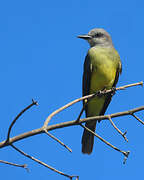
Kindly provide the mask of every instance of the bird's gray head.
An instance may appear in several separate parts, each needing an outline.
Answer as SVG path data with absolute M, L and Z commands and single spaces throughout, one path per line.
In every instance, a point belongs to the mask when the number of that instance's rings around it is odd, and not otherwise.
M 113 46 L 112 42 L 111 37 L 104 29 L 100 28 L 94 28 L 96 29 L 92 29 L 91 32 L 90 30 L 88 34 L 84 35 L 79 35 L 78 38 L 80 38 L 84 39 L 88 41 L 91 47 L 96 46 L 111 47 Z

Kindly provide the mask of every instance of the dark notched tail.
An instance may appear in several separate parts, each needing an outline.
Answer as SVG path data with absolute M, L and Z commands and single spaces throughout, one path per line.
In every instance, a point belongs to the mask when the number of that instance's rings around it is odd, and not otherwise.
M 93 149 L 94 139 L 94 135 L 85 129 L 84 130 L 82 138 L 82 153 L 87 154 L 91 154 L 91 153 Z M 97 121 L 93 122 L 90 122 L 86 123 L 86 125 L 85 126 L 94 132 L 95 132 L 96 127 L 96 123 Z

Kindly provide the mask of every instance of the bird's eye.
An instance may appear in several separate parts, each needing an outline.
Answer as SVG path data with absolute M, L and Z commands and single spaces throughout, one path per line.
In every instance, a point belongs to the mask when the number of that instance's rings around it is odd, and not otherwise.
M 104 35 L 101 33 L 97 33 L 93 36 L 96 38 L 102 37 Z

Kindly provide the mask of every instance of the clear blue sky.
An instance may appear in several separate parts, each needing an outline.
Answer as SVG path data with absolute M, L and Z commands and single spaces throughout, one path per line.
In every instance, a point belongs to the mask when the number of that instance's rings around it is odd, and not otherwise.
M 65 0 L 41 1 L 34 0 L 16 1 L 5 0 L 0 2 L 0 71 L 1 93 L 0 97 L 1 103 L 1 116 L 0 137 L 1 141 L 5 139 L 9 125 L 18 112 L 30 103 L 32 98 L 39 102 L 39 106 L 33 108 L 27 112 L 19 119 L 12 132 L 12 136 L 40 127 L 46 118 L 51 112 L 72 100 L 81 97 L 81 87 L 84 59 L 89 47 L 87 43 L 82 40 L 76 38 L 77 35 L 87 33 L 91 28 L 100 27 L 106 29 L 111 35 L 115 46 L 121 57 L 123 68 L 123 73 L 119 80 L 118 86 L 136 82 L 143 80 L 144 53 L 144 26 L 143 22 L 144 12 L 144 2 L 139 0 L 119 1 L 111 0 L 107 1 L 87 0 L 77 0 L 69 1 Z M 15 143 L 15 145 L 31 155 L 66 173 L 79 175 L 81 179 L 99 179 L 103 180 L 108 179 L 114 180 L 129 179 L 142 179 L 144 167 L 143 166 L 144 158 L 143 154 L 144 148 L 143 138 L 144 134 L 144 127 L 131 117 L 122 117 L 114 120 L 122 131 L 128 130 L 128 135 L 129 143 L 124 142 L 123 138 L 113 129 L 108 121 L 104 121 L 97 126 L 97 132 L 109 141 L 118 147 L 124 150 L 130 150 L 131 153 L 127 161 L 126 165 L 122 165 L 123 159 L 123 155 L 111 149 L 97 139 L 95 139 L 94 152 L 89 156 L 81 154 L 81 138 L 83 130 L 81 127 L 71 127 L 51 132 L 72 148 L 73 153 L 71 154 L 58 144 L 44 134 L 32 137 Z M 23 169 L 0 164 L 1 179 L 33 179 L 37 180 L 42 179 L 57 179 L 61 180 L 66 178 L 53 172 L 30 160 L 24 157 L 8 147 L 0 150 L 0 159 L 22 164 L 28 164 L 31 173 L 28 173 Z M 143 105 L 143 88 L 139 87 L 134 87 L 121 92 L 117 92 L 106 113 L 112 113 L 126 110 Z M 52 119 L 51 124 L 72 120 L 76 119 L 83 103 L 79 103 Z M 144 113 L 137 113 L 142 118 Z

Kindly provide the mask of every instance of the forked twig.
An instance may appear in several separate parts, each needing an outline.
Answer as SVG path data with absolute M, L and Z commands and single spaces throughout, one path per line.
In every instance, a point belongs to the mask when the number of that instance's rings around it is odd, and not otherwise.
M 113 127 L 117 130 L 118 133 L 122 135 L 122 136 L 125 140 L 126 141 L 128 142 L 128 140 L 125 135 L 126 135 L 127 131 L 126 130 L 123 134 L 120 130 L 119 128 L 118 130 L 118 128 L 114 123 L 111 118 L 111 116 L 108 117 L 108 118 Z
M 131 151 L 125 151 L 118 149 L 118 148 L 107 141 L 105 140 L 100 136 L 85 126 L 81 124 L 80 124 L 82 127 L 91 133 L 103 142 L 115 150 L 122 153 L 125 157 L 124 160 L 125 163 L 126 159 L 127 157 L 128 159 L 128 156 L 130 152 Z

